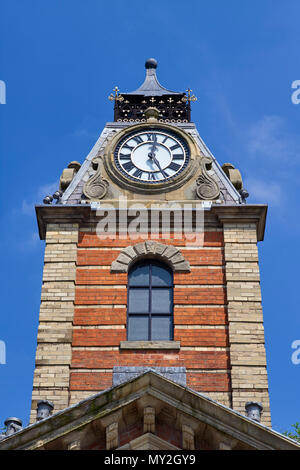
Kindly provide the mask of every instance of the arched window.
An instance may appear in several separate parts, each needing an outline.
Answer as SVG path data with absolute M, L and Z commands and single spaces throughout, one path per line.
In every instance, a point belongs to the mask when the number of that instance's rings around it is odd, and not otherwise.
M 128 277 L 127 331 L 127 339 L 131 341 L 152 340 L 173 340 L 173 274 L 171 269 L 166 265 L 155 260 L 145 260 L 137 263 L 130 269 Z

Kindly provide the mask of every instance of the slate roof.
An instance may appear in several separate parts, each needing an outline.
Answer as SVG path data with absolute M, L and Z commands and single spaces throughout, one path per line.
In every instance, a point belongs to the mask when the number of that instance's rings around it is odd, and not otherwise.
M 183 92 L 176 92 L 168 90 L 161 85 L 158 80 L 156 74 L 157 63 L 155 59 L 148 59 L 145 64 L 146 70 L 146 76 L 144 81 L 142 85 L 136 90 L 132 92 L 128 93 L 121 93 L 125 96 L 130 95 L 156 96 L 171 95 L 183 95 Z

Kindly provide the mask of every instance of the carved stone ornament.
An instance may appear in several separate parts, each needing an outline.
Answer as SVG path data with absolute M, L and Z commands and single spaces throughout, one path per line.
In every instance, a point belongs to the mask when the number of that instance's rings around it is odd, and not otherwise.
M 148 432 L 155 433 L 155 408 L 151 407 L 145 407 L 144 410 L 144 433 Z
M 101 199 L 105 197 L 109 184 L 107 180 L 102 177 L 100 169 L 100 164 L 101 160 L 100 156 L 93 159 L 92 164 L 93 169 L 97 171 L 95 173 L 86 183 L 83 189 L 83 193 L 88 199 L 95 200 Z
M 116 448 L 118 445 L 118 424 L 119 423 L 115 422 L 106 427 L 106 449 L 108 450 Z
M 222 165 L 222 169 L 233 185 L 237 190 L 241 190 L 243 187 L 243 183 L 240 171 L 234 167 L 231 163 L 226 163 Z
M 60 178 L 59 189 L 63 191 L 65 191 L 73 179 L 76 174 L 79 170 L 81 166 L 80 163 L 76 162 L 77 161 L 73 161 L 69 163 L 67 168 L 63 170 L 62 174 Z
M 194 440 L 194 432 L 192 428 L 190 426 L 186 425 L 182 425 L 182 445 L 183 449 L 188 450 L 193 450 L 195 449 Z
M 218 183 L 209 175 L 207 171 L 207 167 L 212 163 L 211 159 L 207 157 L 202 157 L 200 165 L 201 165 L 202 173 L 197 179 L 196 182 L 197 187 L 196 189 L 196 193 L 199 199 L 206 200 L 213 200 L 219 197 L 220 189 Z

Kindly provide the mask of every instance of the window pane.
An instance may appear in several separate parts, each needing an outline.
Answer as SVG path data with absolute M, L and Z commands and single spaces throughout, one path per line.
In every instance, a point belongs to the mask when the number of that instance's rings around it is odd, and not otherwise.
M 149 285 L 149 264 L 145 265 L 138 265 L 134 266 L 130 272 L 129 277 L 129 285 L 132 286 L 145 286 Z
M 152 267 L 152 286 L 171 286 L 172 284 L 172 273 L 164 267 L 157 265 L 154 264 Z
M 154 340 L 172 340 L 171 331 L 172 326 L 171 317 L 166 317 L 154 316 L 156 317 L 152 317 L 151 324 L 151 339 Z
M 148 340 L 149 336 L 148 329 L 149 331 L 149 321 L 148 317 L 129 317 L 128 320 L 128 340 L 132 341 L 136 340 Z
M 148 313 L 149 309 L 149 289 L 145 288 L 130 288 L 129 291 L 129 299 L 128 312 L 131 313 Z
M 151 311 L 153 314 L 158 313 L 171 313 L 172 309 L 172 289 L 170 288 L 153 288 L 152 291 L 152 300 L 151 298 L 152 306 Z

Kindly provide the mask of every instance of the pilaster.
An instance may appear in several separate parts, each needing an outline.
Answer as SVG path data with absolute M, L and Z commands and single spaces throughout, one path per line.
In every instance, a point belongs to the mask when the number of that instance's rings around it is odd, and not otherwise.
M 230 350 L 232 397 L 232 408 L 245 414 L 245 402 L 254 400 L 262 402 L 264 410 L 262 417 L 262 423 L 271 426 L 265 346 L 262 308 L 257 245 L 257 228 L 255 223 L 251 223 L 224 221 L 224 249 L 225 271 L 227 290 L 229 338 Z
M 69 406 L 70 399 L 69 395 L 70 381 L 71 350 L 72 338 L 74 309 L 78 232 L 78 223 L 48 223 L 46 229 L 46 239 L 42 291 L 37 341 L 36 362 L 33 385 L 32 404 L 30 423 L 34 423 L 36 416 L 36 404 L 38 400 L 47 399 L 53 402 L 55 412 L 62 410 Z

